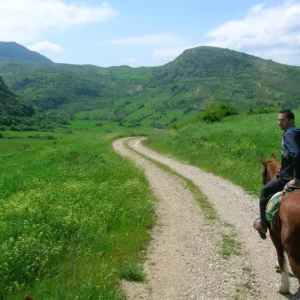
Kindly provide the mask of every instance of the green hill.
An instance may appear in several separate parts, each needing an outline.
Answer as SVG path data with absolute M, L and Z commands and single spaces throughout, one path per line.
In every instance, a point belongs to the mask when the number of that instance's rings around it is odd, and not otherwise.
M 225 77 L 236 76 L 242 73 L 251 72 L 255 67 L 257 61 L 263 61 L 263 60 L 253 56 L 235 51 L 230 50 L 204 46 L 186 50 L 173 61 L 163 66 L 158 68 L 156 74 L 157 78 L 166 82 L 175 82 L 179 80 L 183 80 L 189 78 Z
M 11 126 L 19 124 L 23 122 L 27 118 L 32 117 L 35 113 L 34 108 L 29 104 L 25 101 L 11 92 L 5 84 L 2 78 L 0 76 L 0 126 Z
M 164 127 L 176 122 L 192 118 L 200 111 L 214 103 L 225 103 L 233 105 L 240 110 L 261 107 L 289 107 L 294 108 L 300 106 L 300 67 L 294 67 L 277 63 L 239 52 L 215 47 L 198 47 L 185 51 L 173 61 L 160 67 L 153 67 L 133 68 L 126 66 L 103 68 L 90 65 L 73 65 L 35 62 L 16 62 L 0 61 L 0 73 L 10 88 L 32 104 L 40 112 L 63 113 L 70 118 L 76 118 L 117 121 L 127 126 L 150 125 L 156 127 Z
M 46 57 L 37 52 L 33 51 L 30 50 L 14 42 L 0 42 L 0 61 L 4 61 L 25 62 L 25 61 L 32 62 L 44 62 L 51 63 L 52 61 Z

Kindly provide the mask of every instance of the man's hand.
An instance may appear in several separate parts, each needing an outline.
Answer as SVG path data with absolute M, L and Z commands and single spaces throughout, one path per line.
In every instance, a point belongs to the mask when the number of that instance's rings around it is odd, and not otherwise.
M 286 188 L 287 188 L 292 185 L 295 185 L 295 179 L 293 179 L 287 183 L 285 187 Z
M 286 185 L 286 187 L 288 187 L 292 185 L 295 186 L 300 187 L 300 179 L 298 178 L 294 178 L 293 180 L 289 181 Z
M 282 190 L 283 195 L 286 193 L 289 186 L 295 186 L 300 187 L 300 179 L 298 178 L 294 178 L 294 179 L 288 182 L 284 187 L 283 192 Z
M 295 178 L 294 181 L 294 185 L 298 187 L 300 187 L 300 179 L 299 178 Z

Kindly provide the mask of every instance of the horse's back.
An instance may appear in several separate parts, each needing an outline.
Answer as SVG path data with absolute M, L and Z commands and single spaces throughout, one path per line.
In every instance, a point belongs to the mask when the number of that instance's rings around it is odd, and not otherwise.
M 279 212 L 279 216 L 281 224 L 281 236 L 282 242 L 286 251 L 291 255 L 296 255 L 300 259 L 299 254 L 300 256 L 300 190 L 295 190 L 284 197 L 281 201 Z

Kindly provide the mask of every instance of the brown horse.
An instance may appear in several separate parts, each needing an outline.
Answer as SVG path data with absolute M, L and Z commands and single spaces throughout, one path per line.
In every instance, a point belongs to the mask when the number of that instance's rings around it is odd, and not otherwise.
M 263 179 L 263 183 L 264 185 L 268 182 L 276 178 L 280 171 L 281 165 L 276 159 L 275 155 L 273 154 L 272 153 L 271 158 L 269 161 L 266 161 L 265 157 L 262 156 L 260 159 L 261 163 L 263 164 L 264 168 L 262 175 Z
M 271 239 L 276 249 L 278 261 L 281 271 L 281 284 L 279 292 L 284 293 L 289 293 L 289 278 L 287 265 L 284 254 L 284 250 L 287 255 L 291 269 L 298 280 L 300 286 L 300 190 L 298 189 L 286 195 L 282 198 L 275 222 L 271 225 L 270 223 L 268 227 Z M 262 156 L 260 160 L 264 167 L 263 174 L 263 182 L 264 184 L 275 178 L 279 172 L 280 164 L 276 159 L 276 157 L 272 153 L 271 160 L 267 161 Z

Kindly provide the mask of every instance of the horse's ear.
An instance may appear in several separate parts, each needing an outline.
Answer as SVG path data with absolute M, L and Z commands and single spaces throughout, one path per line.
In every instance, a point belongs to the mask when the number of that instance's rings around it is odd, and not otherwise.
M 275 159 L 276 161 L 276 157 L 272 152 L 271 159 Z
M 263 165 L 266 165 L 267 162 L 264 156 L 262 156 L 261 155 L 260 160 Z

